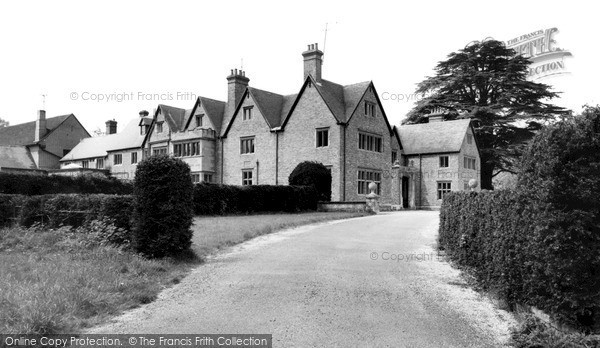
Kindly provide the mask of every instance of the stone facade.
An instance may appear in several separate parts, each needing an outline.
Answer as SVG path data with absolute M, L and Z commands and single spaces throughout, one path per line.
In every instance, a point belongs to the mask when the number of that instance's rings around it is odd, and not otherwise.
M 228 94 L 226 102 L 200 97 L 190 110 L 160 104 L 154 114 L 146 124 L 149 128 L 141 147 L 133 149 L 122 148 L 109 152 L 107 163 L 114 176 L 118 173 L 123 178 L 132 178 L 136 165 L 129 163 L 130 150 L 138 152 L 138 161 L 147 155 L 166 154 L 178 157 L 190 165 L 194 182 L 207 181 L 232 185 L 286 185 L 290 174 L 302 161 L 317 161 L 329 168 L 332 175 L 332 202 L 364 202 L 369 194 L 367 187 L 370 182 L 376 182 L 381 205 L 397 208 L 438 207 L 441 201 L 437 199 L 438 181 L 449 182 L 449 190 L 461 190 L 470 178 L 479 178 L 479 158 L 476 142 L 467 140 L 473 133 L 469 124 L 458 121 L 441 122 L 437 125 L 391 127 L 372 81 L 348 85 L 341 85 L 322 79 L 322 53 L 315 43 L 302 53 L 304 66 L 304 78 L 299 94 L 283 95 L 254 88 L 249 85 L 250 80 L 242 70 L 232 70 L 227 79 Z M 465 155 L 477 163 L 477 169 L 462 168 Z M 439 169 L 439 155 L 448 156 L 446 166 Z M 118 165 L 112 162 L 116 153 L 122 154 L 122 163 Z M 437 121 L 444 120 L 438 114 Z
M 470 190 L 468 186 L 469 180 L 473 179 L 477 180 L 477 186 L 474 190 L 480 190 L 480 158 L 479 153 L 472 128 L 468 127 L 462 137 L 459 152 L 453 152 L 412 155 L 407 156 L 409 166 L 417 169 L 416 186 L 415 197 L 417 201 L 416 207 L 426 209 L 436 209 L 441 206 L 443 194 L 439 194 L 439 190 L 448 189 L 452 191 L 457 191 Z M 467 159 L 473 160 L 474 167 L 468 168 L 469 164 Z M 449 187 L 440 186 L 449 183 Z M 472 139 L 469 144 L 468 138 Z

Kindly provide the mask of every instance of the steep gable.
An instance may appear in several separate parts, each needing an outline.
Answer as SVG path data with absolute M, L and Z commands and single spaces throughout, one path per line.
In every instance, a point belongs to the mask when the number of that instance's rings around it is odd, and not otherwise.
M 296 95 L 291 95 L 285 96 L 251 87 L 247 87 L 240 101 L 236 107 L 235 111 L 221 137 L 226 137 L 233 124 L 241 111 L 243 105 L 248 97 L 252 100 L 253 105 L 257 107 L 258 111 L 262 116 L 266 124 L 269 129 L 280 127 L 283 119 L 283 111 L 292 109 L 293 100 L 296 100 Z

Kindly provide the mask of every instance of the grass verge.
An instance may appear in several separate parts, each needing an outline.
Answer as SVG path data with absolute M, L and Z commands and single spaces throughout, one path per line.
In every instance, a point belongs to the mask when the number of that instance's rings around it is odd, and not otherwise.
M 201 264 L 201 258 L 224 247 L 236 244 L 257 236 L 292 227 L 323 221 L 348 218 L 363 215 L 351 213 L 307 213 L 303 214 L 269 214 L 261 215 L 195 218 L 193 247 L 194 255 L 187 255 L 177 259 L 171 258 L 149 260 L 129 251 L 95 242 L 90 235 L 65 227 L 54 230 L 35 228 L 6 228 L 0 230 L 0 334 L 29 334 L 76 333 L 87 327 L 94 326 L 123 311 L 153 301 L 161 290 L 179 282 L 195 266 Z
M 315 223 L 361 216 L 365 216 L 365 213 L 327 212 L 310 212 L 312 213 L 292 214 L 272 214 L 225 216 L 196 217 L 192 228 L 194 232 L 192 248 L 197 255 L 202 258 L 222 248 L 238 244 L 261 235 L 267 234 L 289 228 Z
M 600 335 L 585 335 L 581 333 L 566 333 L 556 329 L 545 323 L 531 314 L 527 314 L 522 320 L 519 326 L 512 331 L 510 344 L 516 348 L 583 348 L 600 347 Z

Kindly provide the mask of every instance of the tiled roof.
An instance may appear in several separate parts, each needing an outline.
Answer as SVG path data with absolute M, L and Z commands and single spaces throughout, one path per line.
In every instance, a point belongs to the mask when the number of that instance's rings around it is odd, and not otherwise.
M 171 106 L 160 104 L 158 107 L 161 111 L 169 127 L 173 131 L 182 131 L 185 125 L 185 121 L 187 120 L 186 115 L 190 116 L 191 110 L 187 110 Z
M 14 146 L 0 145 L 0 168 L 32 169 L 36 168 L 35 164 L 26 146 Z
M 145 135 L 141 135 L 139 126 L 140 122 L 137 118 L 128 123 L 124 129 L 120 133 L 88 138 L 84 139 L 78 144 L 65 156 L 61 160 L 62 162 L 99 157 L 104 157 L 109 153 L 107 152 L 141 147 Z
M 317 89 L 338 122 L 343 123 L 348 121 L 367 89 L 371 85 L 370 81 L 344 86 L 325 80 L 317 83 L 309 76 L 311 82 Z M 287 95 L 283 95 L 251 87 L 246 90 L 251 94 L 257 105 L 260 111 L 264 116 L 270 128 L 281 127 L 285 127 L 285 121 L 298 98 L 299 94 Z M 223 123 L 226 132 L 232 121 L 231 119 L 227 123 Z
M 367 89 L 371 84 L 370 80 L 350 85 L 344 86 L 343 91 L 344 91 L 345 111 L 345 121 L 349 120 Z
M 315 83 L 316 88 L 319 90 L 325 101 L 331 110 L 335 118 L 340 122 L 346 122 L 346 112 L 344 94 L 344 86 L 325 80 L 321 80 L 321 83 Z
M 0 145 L 29 145 L 35 143 L 35 137 L 36 121 L 32 121 L 16 125 L 0 128 Z M 45 136 L 47 136 L 65 120 L 73 114 L 66 115 L 51 117 L 46 119 L 46 125 L 47 131 Z
M 426 154 L 452 152 L 459 152 L 468 129 L 470 125 L 470 119 L 462 119 L 458 120 L 399 126 L 398 131 L 402 147 L 406 155 Z
M 210 120 L 216 129 L 215 130 L 219 135 L 222 123 L 225 110 L 225 102 L 203 97 L 199 97 L 202 106 Z
M 261 112 L 267 121 L 270 128 L 278 127 L 281 123 L 281 112 L 284 100 L 284 96 L 274 93 L 266 91 L 251 87 L 247 87 L 249 91 L 256 103 Z

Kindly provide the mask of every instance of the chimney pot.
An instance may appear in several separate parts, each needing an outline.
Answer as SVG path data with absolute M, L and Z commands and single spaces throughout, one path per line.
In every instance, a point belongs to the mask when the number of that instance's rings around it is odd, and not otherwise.
M 315 43 L 315 49 L 318 50 L 318 43 Z
M 113 120 L 109 120 L 105 123 L 106 125 L 106 131 L 105 133 L 106 135 L 113 134 L 117 133 L 117 122 L 114 118 Z
M 231 69 L 231 75 L 235 74 L 234 73 L 233 69 Z
M 318 50 L 318 44 L 308 44 L 309 50 L 303 53 L 302 54 L 304 62 L 304 81 L 310 74 L 316 82 L 320 83 L 321 81 L 322 62 L 323 52 Z

